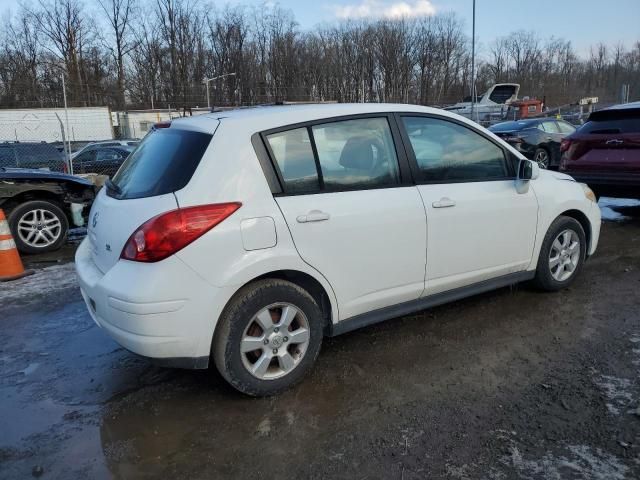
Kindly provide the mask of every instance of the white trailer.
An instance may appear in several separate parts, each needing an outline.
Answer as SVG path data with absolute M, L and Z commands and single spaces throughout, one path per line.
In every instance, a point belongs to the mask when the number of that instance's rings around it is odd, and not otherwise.
M 0 110 L 0 142 L 7 141 L 34 142 L 60 142 L 64 140 L 74 142 L 86 142 L 112 139 L 114 137 L 110 112 L 108 107 L 73 107 L 67 109 L 68 119 L 68 126 L 64 108 L 1 109 Z

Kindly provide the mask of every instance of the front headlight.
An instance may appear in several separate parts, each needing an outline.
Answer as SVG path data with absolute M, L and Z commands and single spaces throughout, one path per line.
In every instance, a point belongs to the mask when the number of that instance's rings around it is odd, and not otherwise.
M 597 203 L 597 199 L 595 193 L 591 190 L 587 184 L 581 183 L 580 184 L 583 189 L 586 198 L 594 202 L 595 203 Z

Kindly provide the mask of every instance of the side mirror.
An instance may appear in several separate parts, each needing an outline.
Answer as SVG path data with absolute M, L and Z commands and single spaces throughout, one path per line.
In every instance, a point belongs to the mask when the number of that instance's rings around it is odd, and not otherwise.
M 538 164 L 529 160 L 524 159 L 519 161 L 518 168 L 517 178 L 515 184 L 517 192 L 521 194 L 527 193 L 529 189 L 529 181 L 534 180 L 538 178 L 540 172 Z
M 537 163 L 529 160 L 520 160 L 518 167 L 518 172 L 517 179 L 523 181 L 534 180 L 539 177 L 539 167 Z

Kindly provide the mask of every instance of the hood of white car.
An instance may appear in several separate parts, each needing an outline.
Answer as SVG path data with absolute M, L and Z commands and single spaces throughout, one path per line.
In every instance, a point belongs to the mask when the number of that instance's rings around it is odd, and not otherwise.
M 549 177 L 554 178 L 558 180 L 562 180 L 575 181 L 571 176 L 560 172 L 548 170 L 541 170 L 541 176 L 549 178 Z

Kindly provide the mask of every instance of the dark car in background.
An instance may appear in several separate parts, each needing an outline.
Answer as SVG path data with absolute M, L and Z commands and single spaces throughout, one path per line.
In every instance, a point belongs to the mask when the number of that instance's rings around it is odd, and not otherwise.
M 103 175 L 113 176 L 135 147 L 122 145 L 112 146 L 97 145 L 84 150 L 74 157 L 72 161 L 74 174 L 78 174 L 95 173 Z
M 640 198 L 640 101 L 616 106 L 594 112 L 589 116 L 588 121 L 574 133 L 564 139 L 561 145 L 562 155 L 560 170 L 572 176 L 578 181 L 587 183 L 598 196 L 605 196 L 625 198 Z
M 43 142 L 2 142 L 0 145 L 0 167 L 13 168 L 46 169 L 46 170 L 62 172 L 66 171 L 66 163 L 64 154 L 57 149 L 55 145 Z
M 566 136 L 575 132 L 576 127 L 565 121 L 553 118 L 537 118 L 503 122 L 490 126 L 489 130 L 509 143 L 528 158 L 535 161 L 543 168 L 554 168 L 559 166 L 561 157 L 560 146 L 562 141 Z

